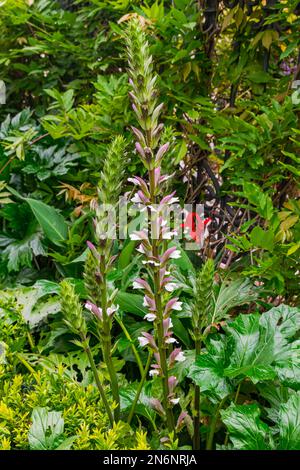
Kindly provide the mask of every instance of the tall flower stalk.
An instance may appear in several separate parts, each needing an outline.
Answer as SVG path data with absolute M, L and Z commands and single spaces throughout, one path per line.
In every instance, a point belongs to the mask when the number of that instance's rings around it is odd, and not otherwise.
M 197 277 L 195 285 L 194 302 L 192 316 L 192 322 L 193 330 L 192 334 L 195 342 L 195 349 L 196 361 L 201 352 L 201 345 L 203 337 L 203 328 L 207 326 L 208 320 L 212 314 L 213 289 L 214 275 L 214 265 L 213 260 L 208 259 L 203 266 Z M 200 387 L 196 385 L 195 387 L 194 404 L 194 431 L 193 446 L 195 450 L 200 450 Z
M 99 204 L 94 204 L 94 207 L 96 216 L 94 220 L 96 245 L 88 241 L 89 253 L 85 265 L 85 270 L 84 274 L 86 290 L 88 294 L 88 299 L 85 306 L 98 320 L 100 338 L 103 357 L 109 375 L 112 394 L 116 407 L 114 411 L 114 418 L 117 422 L 120 417 L 120 399 L 118 379 L 112 355 L 113 344 L 112 337 L 112 329 L 114 316 L 118 308 L 114 303 L 117 291 L 110 292 L 107 278 L 116 257 L 112 253 L 115 226 L 114 222 L 111 218 L 115 211 L 115 207 L 119 198 L 124 170 L 125 162 L 125 142 L 123 138 L 118 136 L 113 141 L 108 151 L 98 186 L 99 200 Z
M 86 353 L 94 376 L 95 382 L 108 415 L 111 424 L 112 426 L 114 421 L 110 406 L 108 402 L 104 388 L 100 380 L 97 368 L 95 364 L 92 352 L 89 345 L 89 339 L 87 335 L 87 326 L 83 315 L 82 306 L 78 296 L 75 292 L 74 286 L 66 280 L 61 282 L 60 296 L 61 300 L 61 306 L 64 317 L 64 321 L 72 332 L 80 337 L 81 341 L 80 345 Z
M 130 94 L 133 108 L 140 128 L 131 127 L 136 140 L 135 148 L 148 172 L 147 180 L 137 177 L 128 179 L 139 188 L 132 200 L 142 211 L 146 211 L 149 219 L 147 227 L 130 235 L 131 239 L 141 241 L 137 249 L 144 257 L 143 263 L 148 273 L 145 277 L 136 279 L 133 285 L 133 289 L 140 289 L 144 291 L 144 305 L 149 310 L 144 318 L 153 324 L 153 334 L 144 331 L 138 339 L 142 347 L 146 346 L 152 351 L 155 361 L 151 366 L 150 375 L 162 377 L 162 408 L 159 402 L 155 404 L 162 409 L 166 419 L 168 430 L 175 433 L 175 424 L 173 412 L 173 408 L 179 401 L 175 392 L 178 381 L 170 372 L 175 362 L 184 360 L 184 355 L 180 348 L 171 349 L 177 341 L 173 336 L 171 314 L 172 310 L 181 310 L 181 304 L 177 297 L 172 298 L 172 293 L 177 287 L 170 273 L 169 266 L 170 259 L 179 257 L 180 253 L 174 246 L 168 247 L 169 243 L 177 233 L 166 225 L 169 206 L 179 200 L 172 194 L 163 196 L 163 184 L 169 177 L 161 174 L 161 162 L 169 146 L 168 142 L 159 147 L 160 138 L 164 125 L 158 122 L 164 104 L 158 104 L 158 95 L 156 87 L 157 76 L 153 72 L 152 58 L 149 51 L 149 46 L 144 33 L 138 21 L 134 20 L 129 23 L 126 35 L 127 51 L 129 66 L 129 80 L 132 90 Z

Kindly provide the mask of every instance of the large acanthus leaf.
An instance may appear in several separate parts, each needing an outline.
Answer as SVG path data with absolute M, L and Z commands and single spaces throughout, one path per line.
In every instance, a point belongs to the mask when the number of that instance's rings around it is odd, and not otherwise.
M 274 426 L 269 426 L 260 419 L 260 410 L 257 404 L 245 405 L 236 405 L 232 403 L 226 410 L 221 411 L 222 419 L 229 432 L 229 436 L 234 448 L 240 450 L 265 450 L 269 449 L 286 450 L 300 450 L 300 393 L 291 391 L 289 399 L 285 403 L 281 403 L 278 407 L 272 408 L 268 415 L 274 423 Z
M 254 301 L 258 299 L 261 289 L 253 285 L 251 281 L 238 278 L 240 279 L 229 280 L 231 281 L 224 280 L 220 286 L 215 286 L 215 297 L 213 313 L 210 322 L 216 322 L 228 317 L 228 312 L 235 307 L 243 305 Z
M 299 392 L 292 395 L 286 403 L 281 404 L 278 415 L 278 419 L 279 439 L 278 448 L 282 450 L 300 450 L 300 394 Z
M 155 421 L 155 416 L 156 414 L 154 410 L 150 405 L 150 400 L 151 396 L 146 393 L 147 387 L 144 386 L 135 409 L 135 413 L 145 417 L 150 421 Z M 129 411 L 131 408 L 133 402 L 136 395 L 137 389 L 137 384 L 132 384 L 127 386 L 120 389 L 120 393 L 121 409 L 123 411 Z
M 272 383 L 268 382 L 259 383 L 257 386 L 257 390 L 261 397 L 265 398 L 269 403 L 272 407 L 266 407 L 265 410 L 269 419 L 274 422 L 276 422 L 279 408 L 281 404 L 286 402 L 293 390 L 283 386 L 278 386 L 277 382 Z
M 226 410 L 221 411 L 222 419 L 228 430 L 230 439 L 235 449 L 240 450 L 269 450 L 273 447 L 271 438 L 270 438 L 268 425 L 261 421 L 260 416 L 260 409 L 256 404 L 246 405 L 236 405 L 232 403 Z
M 226 335 L 216 335 L 208 340 L 206 352 L 202 353 L 190 370 L 189 377 L 205 392 L 213 398 L 222 399 L 231 391 L 235 385 L 246 377 L 256 383 L 277 378 L 284 384 L 297 390 L 300 386 L 300 355 L 299 340 L 294 339 L 299 329 L 300 314 L 299 309 L 282 305 L 262 314 L 240 315 L 225 327 Z
M 191 366 L 188 375 L 188 377 L 192 379 L 195 384 L 200 386 L 201 390 L 201 393 L 206 393 L 215 401 L 222 399 L 233 391 L 233 387 L 229 379 L 224 376 L 224 366 L 227 362 L 226 353 L 226 338 L 220 338 L 216 340 L 211 338 L 207 345 L 207 350 L 202 355 L 198 357 L 195 364 Z
M 175 364 L 171 370 L 171 374 L 175 376 L 179 382 L 180 383 L 181 382 L 187 377 L 195 363 L 195 350 L 183 350 L 184 354 L 185 360 L 181 362 L 176 362 Z
M 61 412 L 52 411 L 48 412 L 47 408 L 34 408 L 32 415 L 32 423 L 29 430 L 28 437 L 29 443 L 31 450 L 52 450 L 58 448 L 62 443 L 64 439 L 63 433 L 64 431 L 64 421 L 61 415 Z
M 280 305 L 263 314 L 241 315 L 233 322 L 226 327 L 229 364 L 225 370 L 225 375 L 229 377 L 249 378 L 255 383 L 264 380 L 269 380 L 277 377 L 286 385 L 296 388 L 300 387 L 300 342 L 297 340 L 293 340 L 300 328 L 300 309 L 284 305 Z
M 251 315 L 241 315 L 233 322 L 228 325 L 226 329 L 228 333 L 227 340 L 227 349 L 230 356 L 230 361 L 228 366 L 224 369 L 224 374 L 229 377 L 250 377 L 255 384 L 261 380 L 270 380 L 275 378 L 276 374 L 273 367 L 271 365 L 273 357 L 272 352 L 272 340 L 274 336 L 274 331 L 269 329 L 265 330 L 260 330 L 260 320 L 261 318 L 259 314 L 253 314 Z

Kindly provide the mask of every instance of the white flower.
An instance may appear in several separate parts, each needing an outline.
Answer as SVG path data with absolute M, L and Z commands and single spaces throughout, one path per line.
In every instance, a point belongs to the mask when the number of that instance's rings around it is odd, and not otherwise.
M 143 202 L 138 194 L 137 192 L 131 200 L 131 202 L 136 203 L 138 204 Z
M 153 377 L 154 376 L 159 375 L 159 370 L 157 369 L 153 369 L 149 371 L 149 375 Z
M 152 313 L 148 313 L 144 316 L 144 320 L 145 318 L 146 320 L 151 322 L 155 320 L 156 319 L 156 315 Z
M 145 254 L 144 246 L 142 244 L 140 245 L 139 246 L 136 250 L 142 254 Z
M 181 362 L 185 361 L 185 357 L 183 352 L 181 350 L 177 355 L 175 359 L 176 362 Z
M 163 233 L 162 238 L 165 240 L 171 240 L 174 234 L 174 232 L 170 231 L 172 232 L 167 232 Z
M 139 234 L 135 233 L 131 233 L 133 234 L 130 234 L 130 239 L 133 241 L 137 241 L 141 240 L 141 236 L 140 238 Z
M 166 344 L 177 343 L 179 342 L 175 339 L 176 338 L 170 337 L 166 339 L 165 342 Z
M 144 287 L 139 283 L 135 281 L 133 283 L 133 289 L 143 289 Z
M 173 292 L 177 287 L 177 285 L 175 283 L 169 282 L 165 285 L 165 289 L 169 292 Z
M 182 310 L 182 302 L 180 301 L 178 301 L 174 303 L 172 307 L 173 310 L 180 311 Z
M 181 256 L 181 254 L 179 250 L 175 250 L 175 251 L 171 253 L 170 258 L 177 259 L 179 259 Z
M 167 204 L 169 205 L 179 202 L 179 198 L 177 197 L 172 197 L 168 202 Z
M 170 399 L 170 402 L 174 405 L 178 404 L 180 400 L 179 398 L 172 398 L 174 399 Z
M 88 302 L 86 303 L 85 304 L 85 308 L 90 311 L 92 311 L 92 305 Z
M 119 307 L 119 306 L 112 305 L 112 306 L 107 308 L 107 312 L 108 316 L 112 316 L 114 312 L 118 311 Z
M 147 338 L 143 337 L 138 337 L 138 340 L 141 347 L 143 347 L 147 345 L 148 343 L 149 345 L 149 340 Z

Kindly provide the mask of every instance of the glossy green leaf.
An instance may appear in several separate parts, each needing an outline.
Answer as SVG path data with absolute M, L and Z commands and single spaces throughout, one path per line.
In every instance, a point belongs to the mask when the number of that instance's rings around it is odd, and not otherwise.
M 26 197 L 25 201 L 26 200 L 29 205 L 46 236 L 50 241 L 56 245 L 60 246 L 66 240 L 68 233 L 68 227 L 66 222 L 62 215 L 55 208 L 48 205 L 40 201 Z
M 224 374 L 224 366 L 226 362 L 228 362 L 226 355 L 226 343 L 225 339 L 220 338 L 217 340 L 211 339 L 207 345 L 207 351 L 202 354 L 197 359 L 194 365 L 191 366 L 188 375 L 188 377 L 192 379 L 194 383 L 200 387 L 202 393 L 207 393 L 213 400 L 221 400 L 233 391 L 233 387 L 228 378 Z
M 272 448 L 270 438 L 268 435 L 269 427 L 260 418 L 260 409 L 256 404 L 248 405 L 236 405 L 232 403 L 226 410 L 221 411 L 222 420 L 225 424 L 229 432 L 230 441 L 231 441 L 235 450 L 269 450 Z
M 224 372 L 227 377 L 248 377 L 255 383 L 259 381 L 272 379 L 278 376 L 282 382 L 291 386 L 296 385 L 299 380 L 300 365 L 299 342 L 291 340 L 300 328 L 300 314 L 299 309 L 282 305 L 262 314 L 241 315 L 226 327 L 226 330 L 229 335 L 228 344 L 228 351 L 231 350 L 229 363 Z
M 281 404 L 278 415 L 279 439 L 279 449 L 284 450 L 300 450 L 300 393 L 292 395 L 286 403 Z
M 298 389 L 300 381 L 300 341 L 293 339 L 300 328 L 300 314 L 299 309 L 282 305 L 262 314 L 239 315 L 236 319 L 224 327 L 227 335 L 218 335 L 207 341 L 207 351 L 202 353 L 190 370 L 189 377 L 200 387 L 202 391 L 215 399 L 222 399 L 233 391 L 237 383 L 246 378 L 250 379 L 255 384 L 259 382 L 268 381 L 278 378 L 282 384 Z
M 118 262 L 119 269 L 125 269 L 129 264 L 136 245 L 136 242 L 134 241 L 128 241 L 130 242 L 126 244 L 122 250 L 119 257 Z
M 134 314 L 140 316 L 138 317 L 142 317 L 147 313 L 147 309 L 143 306 L 143 296 L 136 294 L 135 294 L 124 292 L 119 291 L 116 298 L 116 301 L 120 307 L 124 312 Z

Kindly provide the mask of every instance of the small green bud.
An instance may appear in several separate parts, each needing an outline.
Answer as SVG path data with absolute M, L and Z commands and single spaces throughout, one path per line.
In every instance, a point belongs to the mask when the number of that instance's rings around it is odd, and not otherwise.
M 192 323 L 194 329 L 200 329 L 208 323 L 209 323 L 212 317 L 213 299 L 214 268 L 214 264 L 212 259 L 208 259 L 205 263 L 200 271 L 196 280 L 195 293 L 195 299 L 193 311 L 192 316 Z
M 119 196 L 121 192 L 126 162 L 127 161 L 125 152 L 126 146 L 126 140 L 121 136 L 117 136 L 112 142 L 109 147 L 101 175 L 98 185 L 99 203 L 112 204 L 117 203 Z
M 83 315 L 82 306 L 79 297 L 75 292 L 74 286 L 67 280 L 63 280 L 60 284 L 60 294 L 62 311 L 64 316 L 64 320 L 72 332 L 78 334 L 82 333 L 85 334 L 86 332 L 86 325 L 85 320 Z
M 88 294 L 88 299 L 97 305 L 101 305 L 101 289 L 100 291 L 101 274 L 99 271 L 99 264 L 91 252 L 89 251 L 85 262 L 84 269 L 84 280 L 85 288 Z

